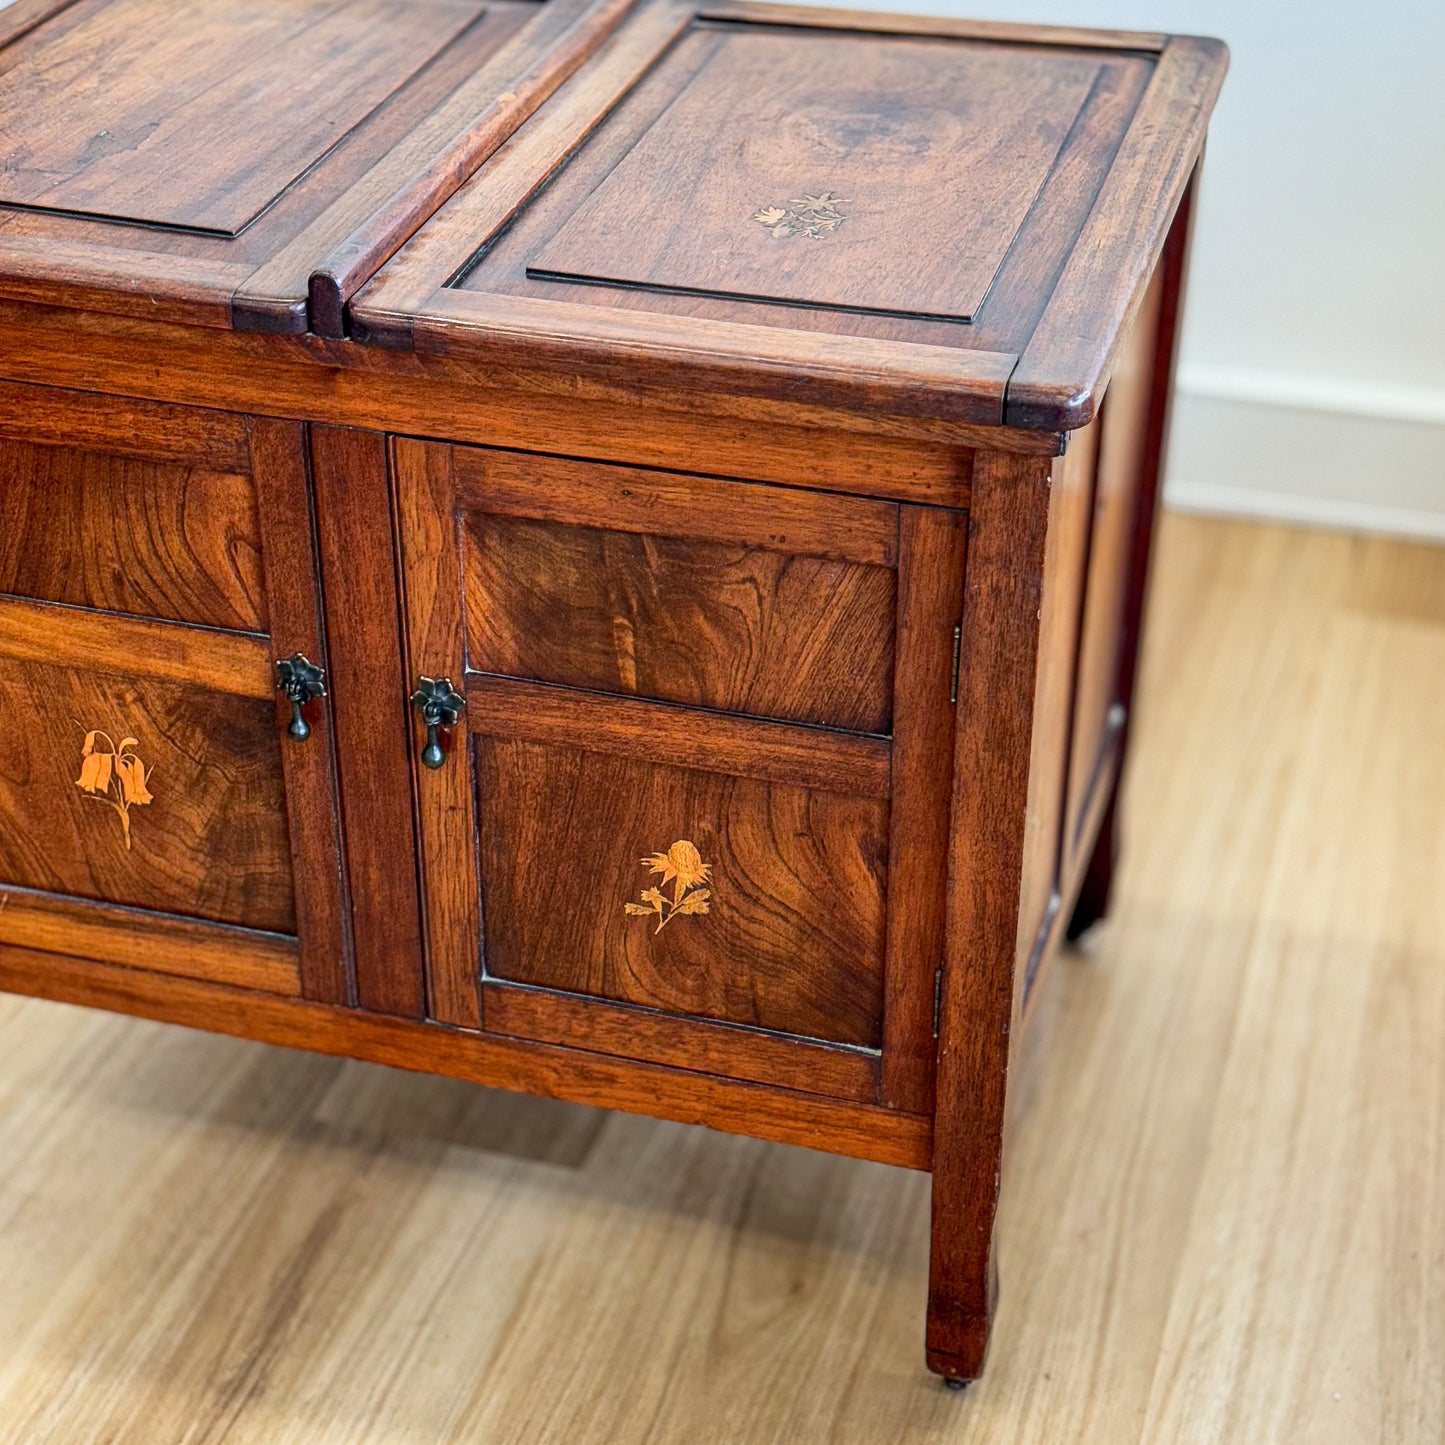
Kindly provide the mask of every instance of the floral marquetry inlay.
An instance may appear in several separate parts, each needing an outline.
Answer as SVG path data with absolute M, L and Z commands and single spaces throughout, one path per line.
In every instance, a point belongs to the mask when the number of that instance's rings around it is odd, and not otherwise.
M 711 890 L 703 885 L 709 880 L 711 865 L 703 862 L 696 846 L 688 840 L 678 840 L 664 853 L 656 853 L 640 860 L 650 875 L 660 875 L 660 885 L 649 886 L 641 894 L 641 902 L 624 904 L 625 911 L 632 916 L 655 916 L 658 920 L 655 933 L 660 932 L 673 917 L 680 915 L 705 915 L 710 909 Z M 670 898 L 664 891 L 670 882 L 674 885 Z
M 774 237 L 782 239 L 798 235 L 819 239 L 836 232 L 848 217 L 838 211 L 837 206 L 849 204 L 846 200 L 827 191 L 816 195 L 806 194 L 789 202 L 787 208 L 771 204 L 754 213 L 753 220 L 769 229 Z
M 132 847 L 129 809 L 151 803 L 154 799 L 147 786 L 148 776 L 146 766 L 134 750 L 139 744 L 136 738 L 125 736 L 117 745 L 106 731 L 92 730 L 85 733 L 80 775 L 76 782 L 86 796 L 102 802 L 116 811 L 120 820 L 124 847 L 128 850 Z

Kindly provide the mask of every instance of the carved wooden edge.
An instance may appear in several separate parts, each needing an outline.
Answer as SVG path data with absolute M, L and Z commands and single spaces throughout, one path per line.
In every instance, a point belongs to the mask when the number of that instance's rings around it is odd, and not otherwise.
M 585 62 L 639 0 L 549 0 L 524 29 L 409 137 L 409 148 L 425 148 L 430 156 L 425 168 L 406 177 L 393 197 L 315 263 L 307 280 L 309 325 L 316 334 L 335 338 L 345 334 L 345 307 L 351 296 L 501 144 L 528 119 L 545 100 Z M 246 308 L 244 293 L 232 306 L 237 315 Z
M 113 904 L 50 894 L 0 883 L 0 945 L 86 957 L 113 964 L 288 996 L 300 994 L 297 941 L 288 936 Z
M 230 290 L 252 271 L 249 265 L 152 253 L 101 244 L 0 233 L 0 297 L 13 301 L 66 308 L 76 313 L 98 312 L 210 329 L 230 327 Z
M 247 427 L 244 418 L 225 412 L 99 395 L 85 391 L 55 389 L 22 382 L 0 382 L 0 436 L 9 440 L 176 462 L 235 475 L 249 474 L 251 461 Z
M 527 452 L 459 447 L 453 457 L 457 505 L 489 514 L 723 543 L 873 566 L 897 567 L 898 508 L 886 501 L 711 477 L 694 473 L 601 464 Z
M 581 1049 L 870 1104 L 876 1101 L 879 1059 L 876 1052 L 787 1036 L 725 1022 L 686 1017 L 637 1006 L 488 978 L 482 987 L 488 1032 Z
M 986 453 L 978 458 L 969 532 L 955 734 L 947 918 L 936 1073 L 935 1144 L 927 1348 L 929 1368 L 953 1378 L 972 1379 L 981 1371 L 994 1300 L 993 1226 L 998 1196 L 1008 1065 L 1015 1020 L 1015 976 L 1029 776 L 1051 467 L 1040 460 Z
M 946 506 L 967 506 L 971 446 L 986 446 L 1040 455 L 1058 455 L 1064 442 L 1060 435 L 846 409 L 802 406 L 784 396 L 745 400 L 641 387 L 623 371 L 605 381 L 524 366 L 502 373 L 472 361 L 390 352 L 325 339 L 266 336 L 14 303 L 0 298 L 0 379 L 398 433 L 688 471 L 705 455 L 714 473 L 794 485 L 804 458 L 816 489 Z
M 0 944 L 0 990 L 129 1014 L 259 1041 L 461 1079 L 485 1085 L 682 1122 L 924 1171 L 931 1159 L 932 1120 L 928 1117 L 556 1046 L 475 1033 L 421 1021 L 362 1014 L 325 1004 L 277 998 L 206 982 L 170 978 L 58 954 Z
M 63 604 L 0 596 L 0 654 L 18 661 L 72 667 L 196 686 L 241 697 L 270 700 L 275 693 L 269 646 L 263 635 L 225 631 L 190 623 L 137 618 L 118 613 L 93 611 Z
M 0 48 L 8 45 L 71 6 L 77 0 L 13 0 L 13 3 L 0 10 Z
M 885 739 L 815 726 L 710 712 L 705 730 L 698 729 L 699 710 L 689 705 L 598 694 L 574 688 L 470 672 L 466 676 L 469 730 L 487 735 L 548 742 L 652 762 L 665 756 L 668 765 L 880 800 L 889 797 L 891 744 Z
M 415 869 L 408 722 L 386 438 L 379 433 L 313 424 L 310 434 L 328 656 L 332 681 L 330 708 L 336 741 L 351 909 L 357 997 L 361 1007 L 418 1019 L 425 1013 L 425 994 L 419 962 L 424 953 Z
M 909 507 L 901 510 L 893 726 L 883 1052 L 880 1103 L 921 1112 L 933 1107 L 935 974 L 943 962 L 946 867 L 949 851 L 948 793 L 953 763 L 954 708 L 951 699 L 957 623 L 961 629 L 968 516 L 962 512 Z
M 1009 426 L 1070 432 L 1093 420 L 1124 341 L 1131 328 L 1204 145 L 1209 118 L 1228 67 L 1228 50 L 1219 40 L 1172 36 L 1165 46 L 1154 73 L 1040 321 L 1027 343 L 1009 380 L 1001 419 Z
M 311 736 L 301 743 L 289 737 L 279 716 L 276 731 L 285 788 L 288 832 L 295 890 L 303 993 L 307 997 L 333 1003 L 355 1003 L 355 991 L 350 962 L 350 914 L 344 874 L 345 868 L 331 696 L 308 707 Z M 307 430 L 301 423 L 258 418 L 251 420 L 252 473 L 257 494 L 273 663 L 299 652 L 329 675 L 330 665 L 324 630 L 313 524 Z M 285 714 L 287 705 L 277 692 L 278 710 Z
M 839 410 L 858 409 L 887 416 L 928 418 L 954 424 L 992 426 L 1002 423 L 1005 387 L 1018 359 L 1011 354 L 798 331 L 763 325 L 589 307 L 579 303 L 439 288 L 409 320 L 411 345 L 420 353 L 483 362 L 493 368 L 537 367 L 606 381 L 625 375 L 630 385 L 674 393 L 703 391 L 744 401 L 757 397 Z M 375 309 L 353 310 L 357 339 L 374 342 L 387 317 Z
M 792 331 L 782 327 L 599 308 L 578 303 L 459 289 L 448 283 L 543 188 L 566 160 L 696 18 L 694 6 L 666 0 L 646 7 L 604 47 L 595 63 L 558 90 L 554 101 L 495 154 L 490 164 L 433 217 L 410 248 L 399 253 L 356 297 L 351 308 L 352 336 L 368 345 L 479 360 L 495 368 L 547 367 L 570 376 L 627 377 L 630 385 L 737 397 L 784 397 L 796 403 L 992 427 L 1002 422 L 1004 388 L 1018 358 L 1006 353 Z
M 746 0 L 729 3 L 700 4 L 698 20 L 807 28 L 833 28 L 874 34 L 969 39 L 1009 44 L 1057 46 L 1092 49 L 1120 49 L 1149 52 L 1161 50 L 1170 38 L 1163 33 L 1030 24 L 951 17 L 896 14 L 784 4 L 750 3 Z
M 425 932 L 428 1017 L 467 1029 L 482 1026 L 481 963 L 483 942 L 477 869 L 473 762 L 469 737 L 475 723 L 467 706 L 447 733 L 445 762 L 434 771 L 415 765 L 426 735 L 420 716 L 411 712 L 411 784 L 417 823 L 423 925 Z M 464 689 L 464 611 L 456 526 L 453 446 L 397 438 L 391 443 L 403 613 L 407 687 L 414 687 L 422 676 L 449 680 L 455 688 Z

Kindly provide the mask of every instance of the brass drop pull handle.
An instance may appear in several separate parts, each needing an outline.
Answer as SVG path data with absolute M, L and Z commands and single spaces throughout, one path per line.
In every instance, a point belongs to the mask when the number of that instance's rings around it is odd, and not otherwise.
M 438 739 L 441 726 L 454 726 L 458 723 L 461 709 L 465 706 L 465 698 L 455 690 L 449 678 L 434 679 L 422 675 L 410 701 L 419 711 L 427 730 L 426 743 L 421 754 L 421 762 L 429 769 L 439 769 L 445 761 L 445 754 Z
M 311 662 L 300 652 L 277 662 L 277 689 L 285 694 L 292 706 L 292 717 L 287 729 L 288 735 L 298 742 L 304 741 L 311 735 L 311 728 L 302 714 L 303 706 L 314 699 L 326 697 L 325 671 Z

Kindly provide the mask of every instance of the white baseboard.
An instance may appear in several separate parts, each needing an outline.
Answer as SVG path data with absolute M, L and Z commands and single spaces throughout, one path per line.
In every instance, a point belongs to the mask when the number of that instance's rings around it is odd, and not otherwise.
M 1183 370 L 1175 405 L 1170 452 L 1166 469 L 1166 503 L 1179 509 L 1433 540 L 1445 541 L 1445 395 L 1424 390 L 1385 392 L 1316 386 L 1300 379 Z

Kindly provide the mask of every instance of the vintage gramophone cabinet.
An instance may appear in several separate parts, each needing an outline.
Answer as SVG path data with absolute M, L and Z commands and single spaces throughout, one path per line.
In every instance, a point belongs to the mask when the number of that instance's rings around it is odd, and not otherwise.
M 1010 1050 L 1044 961 L 1106 910 L 1196 167 L 1226 60 L 1215 41 L 734 4 L 629 0 L 15 0 L 0 19 L 0 988 L 932 1170 L 934 1206 L 927 1362 L 954 1382 L 980 1372 L 993 1297 L 992 1239 Z

